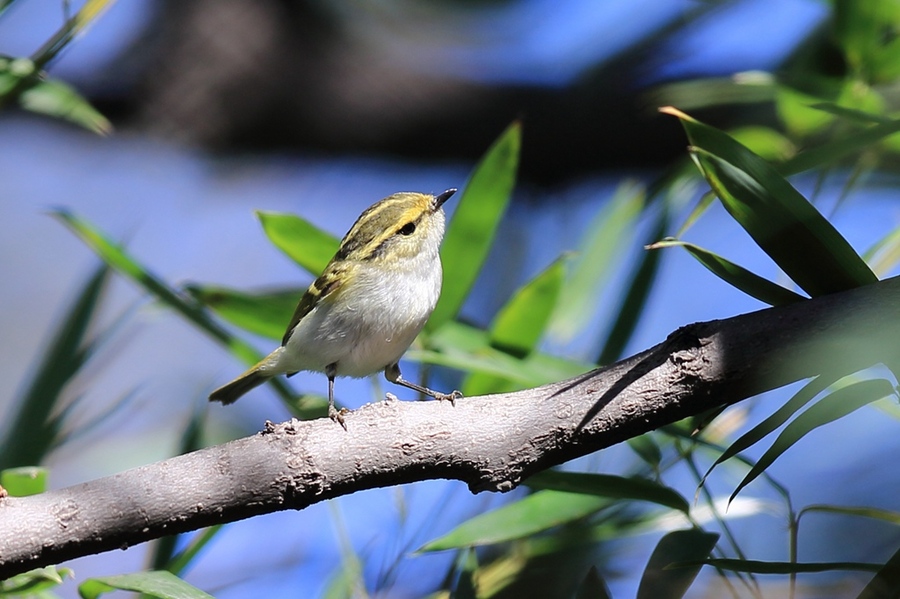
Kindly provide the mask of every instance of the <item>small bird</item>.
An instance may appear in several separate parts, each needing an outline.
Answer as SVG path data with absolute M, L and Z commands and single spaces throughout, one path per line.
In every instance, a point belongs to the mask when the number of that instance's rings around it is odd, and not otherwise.
M 461 396 L 458 390 L 446 395 L 402 379 L 398 361 L 422 329 L 437 304 L 442 284 L 442 272 L 439 251 L 445 228 L 445 218 L 442 206 L 457 190 L 452 188 L 436 196 L 411 192 L 396 193 L 374 204 L 363 212 L 341 242 L 340 247 L 323 272 L 309 287 L 300 300 L 279 347 L 236 379 L 212 392 L 208 399 L 228 405 L 270 378 L 282 374 L 291 376 L 301 371 L 323 372 L 328 378 L 329 417 L 346 428 L 342 412 L 334 407 L 334 381 L 337 376 L 361 378 L 382 370 L 388 381 L 414 390 L 436 399 L 454 401 Z

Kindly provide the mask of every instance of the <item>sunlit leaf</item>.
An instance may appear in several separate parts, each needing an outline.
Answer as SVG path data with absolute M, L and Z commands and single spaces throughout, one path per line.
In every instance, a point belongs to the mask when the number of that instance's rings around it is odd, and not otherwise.
M 642 576 L 637 593 L 637 599 L 677 599 L 683 597 L 699 572 L 701 565 L 683 565 L 689 562 L 705 559 L 716 545 L 719 535 L 694 529 L 669 532 L 659 541 L 650 558 Z
M 900 225 L 890 231 L 863 254 L 863 257 L 875 273 L 881 275 L 885 275 L 900 262 Z
M 490 345 L 516 358 L 524 358 L 534 350 L 544 333 L 547 324 L 555 306 L 565 277 L 564 258 L 555 261 L 546 269 L 514 293 L 510 300 L 501 308 L 490 327 L 488 338 Z M 506 377 L 497 377 L 479 373 L 472 373 L 467 379 L 463 387 L 463 394 L 468 395 L 480 395 L 514 390 L 521 387 L 514 385 L 510 386 Z
M 188 285 L 184 290 L 195 300 L 213 310 L 223 319 L 246 331 L 280 341 L 303 291 L 299 289 L 293 289 L 253 294 L 216 286 Z
M 256 213 L 268 238 L 275 246 L 312 275 L 317 276 L 322 272 L 339 248 L 340 240 L 332 235 L 322 230 L 305 219 L 292 214 L 258 211 Z
M 863 517 L 880 520 L 896 525 L 900 525 L 900 512 L 867 507 L 842 506 L 834 505 L 822 505 L 816 504 L 804 507 L 798 514 L 798 519 L 808 513 L 814 513 L 814 512 Z
M 626 477 L 614 475 L 547 470 L 526 479 L 525 484 L 531 488 L 580 493 L 595 495 L 612 499 L 621 499 L 647 501 L 686 513 L 690 510 L 689 502 L 675 490 L 648 479 L 633 477 Z
M 0 597 L 13 597 L 17 598 L 36 597 L 43 597 L 46 592 L 50 591 L 64 582 L 64 578 L 74 578 L 73 571 L 68 568 L 59 568 L 55 566 L 48 566 L 19 574 L 0 582 Z
M 614 196 L 597 215 L 588 227 L 585 237 L 580 244 L 578 254 L 572 262 L 571 273 L 566 281 L 550 325 L 549 334 L 560 343 L 569 340 L 583 328 L 596 309 L 598 293 L 603 282 L 624 251 L 624 239 L 632 233 L 637 219 L 644 205 L 645 195 L 644 186 L 631 182 L 626 182 L 619 187 Z
M 213 596 L 187 583 L 168 571 L 148 571 L 130 574 L 93 578 L 87 580 L 78 587 L 80 596 L 84 599 L 94 599 L 104 594 L 118 590 L 131 591 L 161 599 L 213 599 Z
M 521 125 L 517 120 L 507 128 L 488 150 L 475 168 L 466 185 L 447 228 L 441 251 L 444 274 L 444 284 L 440 299 L 427 325 L 427 330 L 435 330 L 457 315 L 476 280 L 493 242 L 497 228 L 505 212 L 514 188 L 521 144 Z
M 710 251 L 690 243 L 669 238 L 648 246 L 648 249 L 658 249 L 668 247 L 683 247 L 704 266 L 727 283 L 747 294 L 769 305 L 784 305 L 805 299 L 805 298 L 742 267 Z
M 747 147 L 750 151 L 768 161 L 783 161 L 795 155 L 797 150 L 793 143 L 781 133 L 769 127 L 757 126 L 748 126 L 734 129 L 729 131 L 730 135 L 741 144 Z
M 17 497 L 21 497 L 39 494 L 47 490 L 48 471 L 44 468 L 38 467 L 21 466 L 23 467 L 10 468 L 0 471 L 0 487 L 6 490 L 10 496 Z
M 870 83 L 892 82 L 900 73 L 900 40 L 894 35 L 889 35 L 884 32 L 892 32 L 900 28 L 900 5 L 894 2 L 886 2 L 882 0 L 856 0 L 835 2 L 834 33 L 835 39 L 843 50 L 845 60 L 852 74 Z
M 461 524 L 445 535 L 426 544 L 418 551 L 427 552 L 499 543 L 525 537 L 586 517 L 609 505 L 608 499 L 591 495 L 550 491 L 539 491 L 520 500 L 475 517 Z
M 882 115 L 848 107 L 829 102 L 819 102 L 810 105 L 811 108 L 825 112 L 845 119 L 854 122 L 867 125 L 876 124 L 883 124 L 890 123 L 891 119 Z
M 110 266 L 137 284 L 163 304 L 170 308 L 229 349 L 232 354 L 245 363 L 254 364 L 263 356 L 247 343 L 234 336 L 214 320 L 210 316 L 200 304 L 182 295 L 134 259 L 119 245 L 109 240 L 100 230 L 66 210 L 61 209 L 52 213 L 59 219 Z M 325 406 L 319 397 L 309 396 L 297 397 L 281 379 L 273 378 L 269 383 L 298 418 L 311 418 L 324 416 Z
M 679 117 L 693 146 L 692 154 L 705 177 L 728 211 L 754 239 L 765 252 L 802 288 L 812 296 L 846 290 L 878 281 L 876 276 L 835 228 L 768 163 L 724 133 L 701 123 L 673 108 L 663 110 Z
M 478 595 L 476 590 L 475 579 L 475 574 L 478 569 L 478 560 L 476 552 L 473 548 L 461 549 L 456 564 L 456 569 L 460 573 L 451 594 L 450 599 L 477 599 Z
M 771 465 L 777 458 L 812 430 L 841 418 L 870 403 L 894 394 L 894 389 L 889 381 L 882 379 L 871 379 L 856 382 L 836 390 L 820 400 L 788 424 L 773 444 L 760 458 L 731 495 L 730 500 Z
M 776 166 L 777 171 L 786 176 L 815 168 L 838 163 L 843 158 L 871 148 L 876 143 L 883 139 L 900 132 L 900 119 L 894 119 L 883 124 L 875 125 L 804 150 L 793 157 Z
M 67 84 L 55 79 L 43 79 L 22 92 L 19 98 L 20 105 L 25 109 L 32 112 L 68 121 L 99 135 L 109 135 L 113 129 L 112 124 L 83 97 Z

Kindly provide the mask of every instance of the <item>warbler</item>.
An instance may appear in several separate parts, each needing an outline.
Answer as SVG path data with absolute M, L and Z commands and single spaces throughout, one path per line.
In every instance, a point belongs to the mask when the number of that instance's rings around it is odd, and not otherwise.
M 343 413 L 334 407 L 334 381 L 337 376 L 360 378 L 382 371 L 387 380 L 440 400 L 454 401 L 462 395 L 456 390 L 447 395 L 403 379 L 398 361 L 420 332 L 436 306 L 442 285 L 442 269 L 438 250 L 446 228 L 442 205 L 457 191 L 453 187 L 436 196 L 411 192 L 396 193 L 374 204 L 363 212 L 341 242 L 338 250 L 321 275 L 309 287 L 301 298 L 279 347 L 239 377 L 211 393 L 209 400 L 230 404 L 268 379 L 281 374 L 291 376 L 301 371 L 323 372 L 328 378 L 328 416 L 345 427 Z

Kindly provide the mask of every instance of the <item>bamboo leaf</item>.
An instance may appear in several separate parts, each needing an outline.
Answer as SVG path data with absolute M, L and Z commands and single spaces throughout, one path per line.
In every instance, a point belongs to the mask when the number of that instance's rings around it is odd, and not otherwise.
M 812 430 L 841 418 L 868 404 L 893 394 L 894 390 L 890 382 L 883 379 L 872 379 L 856 382 L 841 388 L 826 396 L 788 424 L 770 448 L 766 451 L 740 483 L 730 497 L 729 501 L 733 500 L 739 492 L 769 467 L 783 453 Z
M 427 543 L 417 551 L 428 552 L 499 543 L 529 536 L 591 515 L 609 504 L 609 499 L 578 493 L 569 493 L 545 490 L 537 492 L 522 499 L 492 511 L 476 516 L 461 524 L 445 535 Z
M 694 529 L 671 532 L 662 537 L 651 555 L 640 582 L 636 599 L 677 599 L 683 597 L 699 572 L 701 565 L 681 565 L 697 560 L 704 560 L 716 545 L 719 535 Z
M 692 155 L 709 183 L 729 212 L 779 266 L 802 288 L 812 296 L 840 291 L 875 282 L 877 278 L 849 244 L 820 213 L 769 164 L 723 132 L 703 124 L 672 108 L 662 110 L 680 118 L 693 146 Z
M 833 571 L 861 571 L 868 572 L 877 571 L 880 566 L 879 564 L 852 562 L 832 562 L 810 563 L 786 562 L 767 562 L 752 560 L 719 558 L 705 560 L 701 563 L 726 570 L 759 574 L 774 574 L 778 575 L 798 573 L 813 573 Z
M 660 252 L 644 251 L 641 255 L 617 309 L 615 319 L 597 360 L 597 364 L 603 365 L 612 363 L 622 357 L 622 353 L 633 334 L 639 320 L 643 313 L 659 268 Z M 663 236 L 670 223 L 668 205 L 664 202 L 657 218 L 655 225 L 650 232 L 644 245 L 654 242 Z
M 25 392 L 18 398 L 14 412 L 6 418 L 0 450 L 0 469 L 18 466 L 31 466 L 42 463 L 47 453 L 59 442 L 61 421 L 52 417 L 59 409 L 64 389 L 81 370 L 91 354 L 91 345 L 87 341 L 88 332 L 94 320 L 109 278 L 109 268 L 102 264 L 88 280 L 76 297 L 49 346 L 43 353 L 43 358 Z
M 104 594 L 118 590 L 130 591 L 140 593 L 160 599 L 214 599 L 212 596 L 189 584 L 168 571 L 148 571 L 129 574 L 88 579 L 78 587 L 80 596 L 84 599 L 95 599 Z
M 185 290 L 193 299 L 216 312 L 222 319 L 248 332 L 280 341 L 303 291 L 299 289 L 294 289 L 252 294 L 217 286 L 187 285 Z
M 59 568 L 55 566 L 48 566 L 20 574 L 0 582 L 0 597 L 12 597 L 16 598 L 31 597 L 41 598 L 45 596 L 56 597 L 50 591 L 63 583 L 65 578 L 75 578 L 72 570 L 68 568 Z
M 633 183 L 625 183 L 619 187 L 611 201 L 600 211 L 590 225 L 580 247 L 550 324 L 549 333 L 556 341 L 565 342 L 581 331 L 596 308 L 596 297 L 603 282 L 623 251 L 624 237 L 632 232 L 636 221 L 644 205 L 645 193 L 643 186 Z
M 532 489 L 546 489 L 565 492 L 571 492 L 595 495 L 612 499 L 647 501 L 688 514 L 690 506 L 687 500 L 675 490 L 648 479 L 603 474 L 568 472 L 553 470 L 547 470 L 531 477 L 524 482 Z
M 491 346 L 504 352 L 515 358 L 523 359 L 535 349 L 544 333 L 547 324 L 556 304 L 565 276 L 565 258 L 560 258 L 514 293 L 510 300 L 500 309 L 489 330 L 488 339 Z M 505 377 L 492 376 L 474 371 L 467 379 L 463 387 L 463 393 L 468 396 L 472 396 L 516 390 L 520 385 L 513 384 Z
M 700 483 L 702 485 L 714 468 L 723 462 L 737 455 L 758 442 L 779 428 L 816 396 L 834 382 L 830 377 L 821 375 L 808 382 L 782 406 L 772 414 L 741 436 L 724 451 L 716 460 L 703 477 Z
M 805 299 L 805 298 L 742 267 L 710 251 L 690 243 L 674 239 L 668 238 L 650 245 L 646 249 L 658 249 L 668 247 L 683 247 L 704 266 L 714 274 L 729 284 L 756 299 L 770 305 L 784 305 Z
M 273 244 L 295 262 L 314 276 L 319 276 L 339 248 L 340 240 L 301 217 L 291 214 L 261 211 L 256 212 L 266 235 Z M 284 322 L 289 322 L 290 318 Z
M 441 251 L 444 274 L 444 284 L 440 299 L 426 327 L 431 332 L 457 315 L 476 280 L 493 242 L 497 228 L 505 212 L 513 191 L 521 146 L 521 125 L 517 120 L 505 130 L 482 158 L 471 175 L 459 200 L 447 229 Z

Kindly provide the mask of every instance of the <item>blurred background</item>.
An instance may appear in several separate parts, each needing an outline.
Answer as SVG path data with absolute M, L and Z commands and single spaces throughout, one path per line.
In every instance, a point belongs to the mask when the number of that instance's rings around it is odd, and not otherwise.
M 207 283 L 249 290 L 301 288 L 313 278 L 271 246 L 253 211 L 293 212 L 340 237 L 367 205 L 398 190 L 433 192 L 463 186 L 479 158 L 514 119 L 522 124 L 523 141 L 517 186 L 484 269 L 462 311 L 463 320 L 484 328 L 513 291 L 564 252 L 576 250 L 619 191 L 652 186 L 685 163 L 687 142 L 679 121 L 656 111 L 670 103 L 717 127 L 766 137 L 774 154 L 796 152 L 803 142 L 830 134 L 798 107 L 799 98 L 822 98 L 891 115 L 896 94 L 892 68 L 859 74 L 835 30 L 844 3 L 815 0 L 680 1 L 676 0 L 443 0 L 435 3 L 406 0 L 137 0 L 117 2 L 48 66 L 49 75 L 70 84 L 110 121 L 115 130 L 104 138 L 65 122 L 12 108 L 0 114 L 0 307 L 0 413 L 12 413 L 73 300 L 100 261 L 49 212 L 64 207 L 99 227 L 169 284 Z M 64 391 L 66 440 L 47 455 L 51 487 L 63 487 L 177 454 L 189 421 L 202 414 L 200 445 L 252 434 L 292 415 L 271 389 L 261 388 L 231 407 L 206 406 L 208 391 L 241 373 L 243 366 L 216 343 L 121 277 L 112 277 L 93 328 L 103 339 Z M 456 556 L 451 553 L 412 553 L 460 522 L 526 494 L 472 496 L 461 482 L 438 481 L 361 493 L 304 509 L 227 525 L 183 574 L 186 580 L 218 597 L 425 596 L 441 588 Z M 793 503 L 862 504 L 897 510 L 896 420 L 873 407 L 843 419 L 787 453 L 768 473 L 790 487 Z M 894 150 L 888 145 L 855 161 L 791 180 L 861 253 L 900 226 Z M 766 307 L 716 278 L 681 250 L 665 250 L 624 356 L 649 347 L 680 326 Z M 596 293 L 597 311 L 580 334 L 545 339 L 545 351 L 592 363 L 657 219 L 649 209 L 638 214 L 613 248 L 617 262 Z M 825 519 L 804 530 L 799 551 L 804 560 L 884 561 L 896 549 L 897 532 L 876 523 Z M 30 56 L 54 34 L 79 4 L 49 0 L 16 0 L 0 16 L 0 55 Z M 787 559 L 782 508 L 769 489 L 751 487 L 745 494 L 756 501 L 728 516 L 745 552 L 754 559 Z M 661 527 L 593 547 L 580 558 L 599 567 L 615 597 L 631 597 Z M 716 203 L 685 237 L 782 284 L 786 279 Z M 152 544 L 73 561 L 77 580 L 145 569 Z M 623 445 L 580 460 L 580 470 L 634 473 L 635 454 Z M 845 596 L 865 583 L 865 575 L 832 573 L 808 581 L 810 596 Z M 791 390 L 742 405 L 725 434 L 745 429 L 782 404 Z M 336 392 L 352 408 L 383 396 L 384 382 L 339 380 Z M 704 189 L 698 182 L 676 193 L 666 234 L 675 234 Z M 290 381 L 298 391 L 324 395 L 325 376 L 305 373 Z M 676 468 L 665 482 L 692 497 L 695 481 Z M 710 488 L 728 497 L 741 471 L 723 474 Z M 708 575 L 694 596 L 724 596 L 719 582 Z M 460 373 L 436 371 L 441 387 L 459 384 Z M 854 96 L 843 83 L 867 78 L 869 87 Z M 360 559 L 360 575 L 348 584 L 349 555 Z M 272 340 L 242 335 L 263 352 L 273 348 Z M 78 596 L 71 581 L 56 590 L 62 597 Z M 417 373 L 416 363 L 404 363 L 404 373 Z M 765 596 L 781 596 L 780 582 Z

